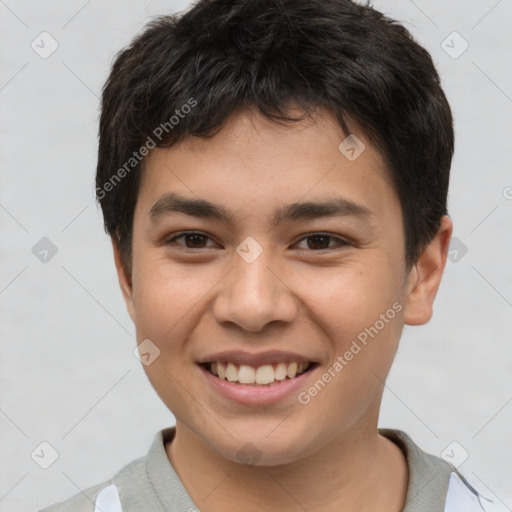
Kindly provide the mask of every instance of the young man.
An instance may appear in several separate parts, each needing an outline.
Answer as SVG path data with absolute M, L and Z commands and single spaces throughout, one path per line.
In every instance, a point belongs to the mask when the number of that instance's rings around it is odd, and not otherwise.
M 136 330 L 140 355 L 149 380 L 176 420 L 176 426 L 158 432 L 148 455 L 123 468 L 115 477 L 45 511 L 94 512 L 191 511 L 300 511 L 468 512 L 494 509 L 445 461 L 423 452 L 404 432 L 377 428 L 382 393 L 404 326 L 428 323 L 444 269 L 452 228 L 446 205 L 453 144 L 452 115 L 430 56 L 403 27 L 371 8 L 346 0 L 201 0 L 182 16 L 157 18 L 116 59 L 103 93 L 96 192 L 112 242 L 121 289 Z

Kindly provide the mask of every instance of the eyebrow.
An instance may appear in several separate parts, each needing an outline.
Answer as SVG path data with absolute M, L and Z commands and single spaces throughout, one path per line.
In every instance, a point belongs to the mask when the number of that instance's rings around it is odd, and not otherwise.
M 293 203 L 276 209 L 271 216 L 272 221 L 277 224 L 289 221 L 312 219 L 326 217 L 341 217 L 352 216 L 364 220 L 369 220 L 374 217 L 373 212 L 364 205 L 342 197 L 336 197 L 323 201 Z M 149 212 L 150 220 L 155 223 L 164 217 L 179 213 L 196 217 L 216 219 L 228 224 L 233 224 L 235 216 L 222 206 L 203 199 L 189 198 L 173 193 L 166 193 L 153 205 Z

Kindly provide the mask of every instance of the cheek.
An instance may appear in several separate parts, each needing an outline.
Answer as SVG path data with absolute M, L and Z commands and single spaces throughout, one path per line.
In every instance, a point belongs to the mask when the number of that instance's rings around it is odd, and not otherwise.
M 182 268 L 165 261 L 148 260 L 139 265 L 139 272 L 134 283 L 134 305 L 137 317 L 137 330 L 140 336 L 154 338 L 163 344 L 167 343 L 171 340 L 180 339 L 179 334 L 199 313 L 209 290 L 213 287 L 216 281 L 211 271 L 205 272 L 198 270 L 192 271 L 188 268 Z
M 172 266 L 167 262 L 148 261 L 138 266 L 138 277 L 134 282 L 134 304 L 136 312 L 136 336 L 139 343 L 149 339 L 151 350 L 156 355 L 150 364 L 144 364 L 143 369 L 156 392 L 169 409 L 183 415 L 178 411 L 189 411 L 201 418 L 200 410 L 194 410 L 194 404 L 189 402 L 181 390 L 194 364 L 186 354 L 187 346 L 186 341 L 191 331 L 197 323 L 200 314 L 201 300 L 207 290 L 201 283 L 201 276 L 187 275 L 176 266 Z
M 350 409 L 356 418 L 379 395 L 394 358 L 403 326 L 402 315 L 403 307 L 396 281 L 382 259 L 380 264 L 372 265 L 368 262 L 338 269 L 334 272 L 326 273 L 324 279 L 317 276 L 304 289 L 307 307 L 323 328 L 324 335 L 329 336 L 330 360 L 327 364 L 325 379 L 330 382 L 323 388 L 320 382 L 317 388 L 305 391 L 314 404 L 315 414 L 325 414 L 324 408 L 330 409 L 329 404 L 336 404 L 331 411 L 333 415 L 344 414 Z
M 399 306 L 392 306 L 401 299 L 395 280 L 389 274 L 385 262 L 374 266 L 365 262 L 346 266 L 322 272 L 309 273 L 308 280 L 299 284 L 298 289 L 303 302 L 313 315 L 319 320 L 336 343 L 338 350 L 344 350 L 345 345 L 358 336 L 361 332 L 379 322 L 377 326 L 380 330 L 388 332 L 392 330 L 391 324 L 397 324 Z M 389 320 L 383 329 L 380 319 L 381 315 L 385 316 L 384 320 Z

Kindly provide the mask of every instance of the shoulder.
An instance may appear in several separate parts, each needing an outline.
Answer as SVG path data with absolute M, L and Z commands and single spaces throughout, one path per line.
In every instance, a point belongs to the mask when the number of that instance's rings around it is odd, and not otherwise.
M 474 511 L 477 512 L 509 512 L 508 508 L 499 502 L 488 499 L 483 496 L 474 489 L 455 468 L 451 475 L 446 500 L 446 506 L 444 512 Z
M 122 482 L 124 486 L 129 486 L 129 482 L 140 482 L 145 474 L 146 461 L 146 457 L 141 457 L 131 462 L 122 468 L 113 478 L 78 493 L 64 501 L 56 503 L 40 511 L 41 512 L 95 512 L 98 510 L 115 510 L 115 508 L 102 509 L 103 507 L 98 508 L 98 500 L 103 500 L 111 504 L 119 501 L 118 482 Z
M 99 493 L 110 485 L 110 481 L 109 481 L 89 488 L 75 495 L 64 501 L 56 503 L 40 511 L 41 512 L 94 512 L 96 499 Z
M 425 511 L 452 512 L 508 512 L 508 508 L 503 509 L 499 503 L 491 501 L 477 492 L 459 472 L 456 467 L 441 458 L 425 452 L 415 444 L 409 436 L 402 431 L 389 429 L 379 429 L 380 433 L 397 444 L 402 450 L 406 458 L 409 469 L 409 478 L 405 512 L 421 512 Z

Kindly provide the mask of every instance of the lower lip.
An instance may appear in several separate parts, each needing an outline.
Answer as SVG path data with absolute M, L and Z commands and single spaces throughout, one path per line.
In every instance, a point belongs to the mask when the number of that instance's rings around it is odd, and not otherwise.
M 315 372 L 316 367 L 292 379 L 286 379 L 270 386 L 247 385 L 234 383 L 220 378 L 214 375 L 201 365 L 199 367 L 209 384 L 220 394 L 229 399 L 240 404 L 251 405 L 263 405 L 275 403 L 292 395 L 297 395 L 299 390 L 303 387 L 306 380 Z

